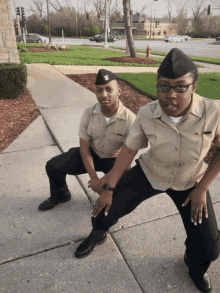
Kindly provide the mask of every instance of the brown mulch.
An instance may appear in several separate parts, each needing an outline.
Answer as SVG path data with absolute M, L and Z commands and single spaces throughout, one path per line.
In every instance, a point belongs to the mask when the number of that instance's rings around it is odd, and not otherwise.
M 0 121 L 1 126 L 0 135 L 0 152 L 1 152 L 16 139 L 18 135 L 22 133 L 40 114 L 38 108 L 35 104 L 29 91 L 26 88 L 26 92 L 19 95 L 18 98 L 12 99 L 13 98 L 4 99 L 0 99 Z
M 33 46 L 29 46 L 25 47 L 27 48 L 29 52 L 59 52 L 68 51 L 68 49 L 57 50 L 53 48 L 36 47 Z M 19 50 L 19 53 L 26 53 L 22 50 Z
M 126 57 L 115 57 L 107 58 L 106 60 L 118 62 L 137 63 L 140 64 L 158 64 L 158 62 L 149 58 L 139 58 L 141 57 L 136 58 L 128 56 L 124 56 Z

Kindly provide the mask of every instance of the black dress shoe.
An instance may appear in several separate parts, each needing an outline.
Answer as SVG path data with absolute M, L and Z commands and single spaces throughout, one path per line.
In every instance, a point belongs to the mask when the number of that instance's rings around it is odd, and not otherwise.
M 92 231 L 88 237 L 79 245 L 75 252 L 75 257 L 78 258 L 82 258 L 88 256 L 92 252 L 96 245 L 100 245 L 106 241 L 107 240 L 107 236 L 106 231 Z
M 57 196 L 53 195 L 49 198 L 40 204 L 38 208 L 40 211 L 44 211 L 49 210 L 54 208 L 57 204 L 66 202 L 70 200 L 71 199 L 71 195 L 69 190 L 65 195 L 59 194 L 57 192 Z
M 205 293 L 206 292 L 210 292 L 212 291 L 212 287 L 210 279 L 208 273 L 205 273 L 202 278 L 198 279 L 193 278 L 195 277 L 190 276 L 196 286 L 200 291 Z M 189 268 L 189 261 L 185 252 L 184 259 L 185 263 Z

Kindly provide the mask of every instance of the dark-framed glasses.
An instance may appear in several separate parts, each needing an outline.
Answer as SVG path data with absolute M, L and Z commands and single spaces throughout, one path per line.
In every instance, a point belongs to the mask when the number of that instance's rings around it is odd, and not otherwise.
M 177 85 L 173 86 L 166 84 L 157 84 L 156 86 L 158 90 L 158 91 L 163 92 L 168 92 L 172 89 L 170 88 L 173 88 L 175 92 L 180 92 L 178 93 L 186 92 L 188 90 L 189 86 L 195 83 L 196 82 L 192 82 L 192 83 L 185 85 Z

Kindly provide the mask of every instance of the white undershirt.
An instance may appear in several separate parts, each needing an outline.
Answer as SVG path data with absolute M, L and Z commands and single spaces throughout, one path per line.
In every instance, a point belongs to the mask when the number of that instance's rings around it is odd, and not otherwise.
M 179 123 L 183 116 L 179 117 L 175 117 L 169 116 L 172 121 L 173 122 L 175 126 Z
M 104 116 L 106 120 L 107 123 L 111 117 L 108 117 Z

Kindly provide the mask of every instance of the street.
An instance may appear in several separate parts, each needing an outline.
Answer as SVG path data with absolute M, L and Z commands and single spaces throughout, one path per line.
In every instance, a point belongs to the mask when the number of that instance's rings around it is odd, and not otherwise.
M 162 40 L 155 41 L 145 40 L 140 40 L 134 41 L 135 43 L 136 49 L 141 49 L 145 50 L 149 43 L 153 51 L 169 52 L 173 47 L 179 48 L 188 55 L 204 57 L 220 58 L 220 41 L 217 42 L 215 39 L 206 39 L 202 40 L 194 41 L 196 40 L 186 41 L 183 43 L 167 43 Z M 62 38 L 58 37 L 52 37 L 52 42 L 56 44 L 77 44 L 75 45 L 87 44 L 96 45 L 97 43 L 89 41 L 89 39 L 78 39 L 69 37 L 64 39 L 64 43 Z M 111 46 L 126 47 L 125 40 L 120 40 L 113 43 L 107 43 Z M 104 43 L 98 43 L 100 45 L 104 45 Z

